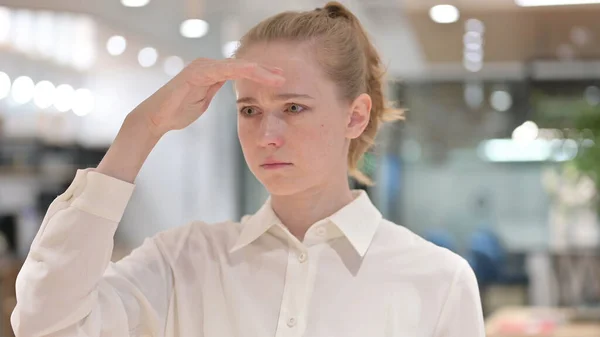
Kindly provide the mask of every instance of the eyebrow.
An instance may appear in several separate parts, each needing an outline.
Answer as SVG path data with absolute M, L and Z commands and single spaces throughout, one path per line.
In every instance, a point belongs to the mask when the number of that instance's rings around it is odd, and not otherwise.
M 282 94 L 277 94 L 272 96 L 274 99 L 279 100 L 285 100 L 301 98 L 306 99 L 315 99 L 311 96 L 306 94 L 288 93 L 280 93 Z M 249 103 L 255 103 L 258 101 L 252 97 L 241 97 L 243 98 L 239 98 L 236 102 L 237 104 L 244 103 L 248 104 Z

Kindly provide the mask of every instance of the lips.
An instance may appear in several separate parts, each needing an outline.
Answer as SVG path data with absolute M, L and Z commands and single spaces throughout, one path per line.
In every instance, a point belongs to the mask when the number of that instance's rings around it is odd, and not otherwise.
M 288 167 L 292 165 L 291 163 L 283 162 L 272 160 L 268 160 L 260 166 L 263 168 L 268 169 L 274 169 Z

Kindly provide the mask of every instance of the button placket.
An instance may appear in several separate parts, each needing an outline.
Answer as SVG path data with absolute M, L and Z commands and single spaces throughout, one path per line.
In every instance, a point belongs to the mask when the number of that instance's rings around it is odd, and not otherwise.
M 291 333 L 295 334 L 300 333 L 304 326 L 302 320 L 305 314 L 304 309 L 303 297 L 305 297 L 306 283 L 309 277 L 308 272 L 310 264 L 307 262 L 309 257 L 308 252 L 304 244 L 299 244 L 290 239 L 288 254 L 288 264 L 286 272 L 286 280 L 295 280 L 292 282 L 286 282 L 284 286 L 284 291 L 280 311 L 280 318 L 276 332 L 276 337 L 287 337 Z

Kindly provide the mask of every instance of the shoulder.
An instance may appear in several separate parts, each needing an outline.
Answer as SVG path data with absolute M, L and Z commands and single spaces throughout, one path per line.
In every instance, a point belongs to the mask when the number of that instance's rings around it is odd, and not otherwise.
M 426 240 L 407 228 L 387 220 L 383 219 L 377 232 L 374 238 L 370 249 L 375 255 L 386 256 L 389 263 L 396 265 L 405 270 L 409 270 L 426 274 L 430 277 L 440 277 L 446 279 L 451 280 L 459 274 L 464 272 L 465 268 L 471 269 L 468 262 L 461 256 L 445 248 L 440 247 Z
M 196 253 L 220 253 L 227 252 L 237 239 L 242 227 L 241 222 L 227 221 L 216 223 L 208 223 L 200 221 L 194 221 L 182 226 L 177 227 L 160 232 L 152 238 L 157 246 L 169 260 L 173 263 L 183 255 L 196 255 Z
M 380 268 L 381 274 L 389 277 L 394 285 L 394 294 L 401 294 L 396 298 L 402 298 L 405 302 L 408 297 L 413 300 L 413 307 L 420 306 L 422 312 L 430 312 L 437 316 L 436 331 L 464 330 L 465 323 L 476 330 L 482 328 L 482 321 L 481 302 L 477 280 L 469 264 L 464 258 L 449 250 L 438 246 L 428 241 L 406 228 L 386 220 L 382 220 L 372 247 L 374 252 L 373 264 L 377 264 L 377 259 L 387 260 Z M 469 336 L 482 335 L 479 330 L 477 333 L 470 333 Z

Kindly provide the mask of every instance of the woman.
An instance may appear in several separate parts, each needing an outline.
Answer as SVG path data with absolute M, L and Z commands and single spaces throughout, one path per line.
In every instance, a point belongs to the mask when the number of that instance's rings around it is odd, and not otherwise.
M 72 185 L 52 203 L 17 280 L 17 304 L 11 320 L 17 336 L 312 336 L 484 336 L 477 282 L 464 259 L 423 240 L 401 227 L 384 220 L 365 193 L 349 190 L 347 172 L 362 181 L 368 180 L 355 168 L 363 153 L 369 148 L 381 123 L 399 117 L 384 106 L 381 61 L 356 17 L 337 2 L 311 12 L 285 12 L 264 21 L 245 34 L 234 60 L 197 60 L 139 106 L 126 119 L 116 139 L 97 168 L 78 171 Z M 133 183 L 147 155 L 165 133 L 188 126 L 205 111 L 213 97 L 226 80 L 234 80 L 239 113 L 237 130 L 247 164 L 272 195 L 258 212 L 239 223 L 229 222 L 213 225 L 197 222 L 158 234 L 121 261 L 110 263 L 114 234 L 134 187 Z

